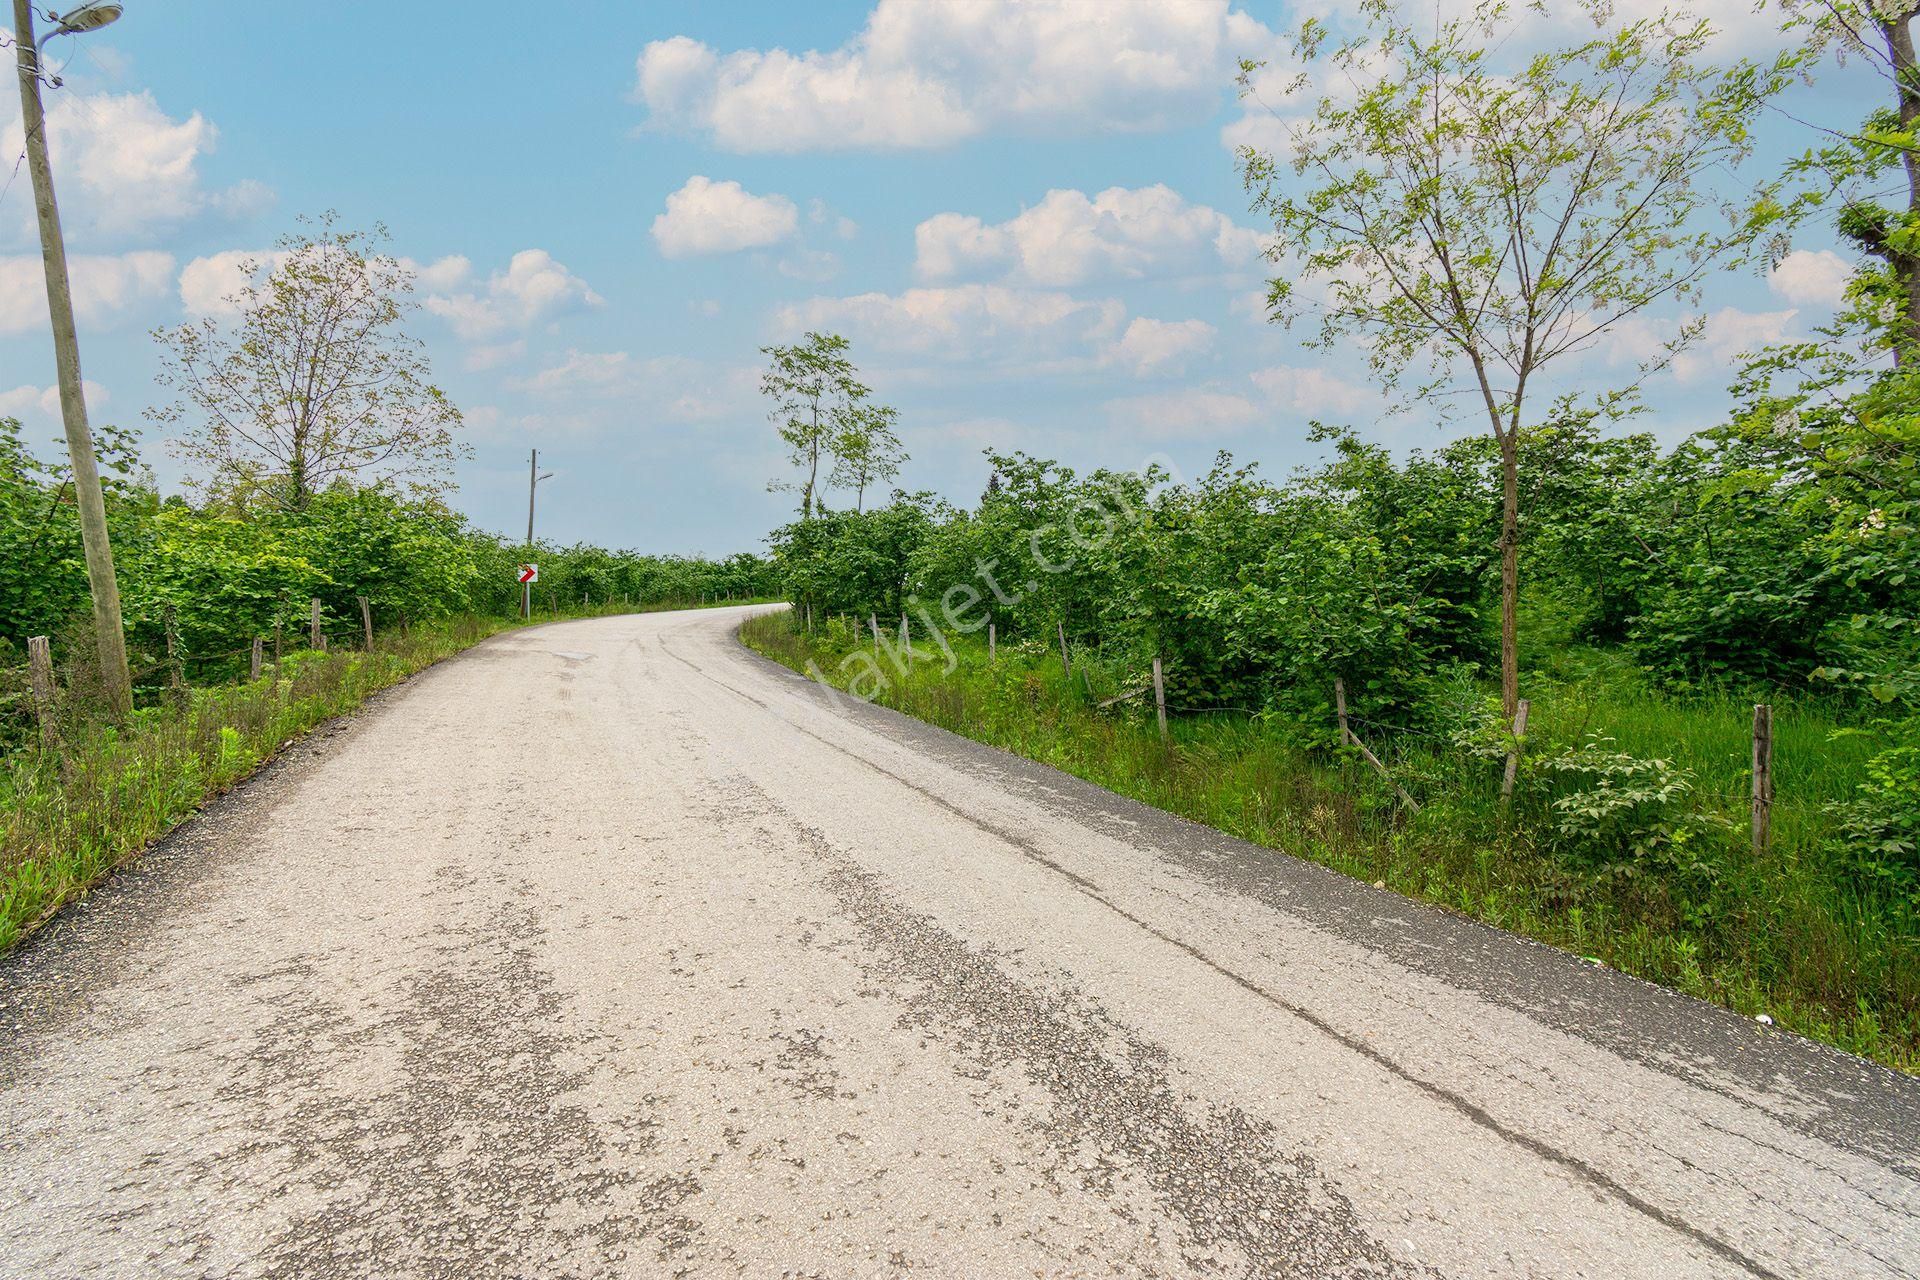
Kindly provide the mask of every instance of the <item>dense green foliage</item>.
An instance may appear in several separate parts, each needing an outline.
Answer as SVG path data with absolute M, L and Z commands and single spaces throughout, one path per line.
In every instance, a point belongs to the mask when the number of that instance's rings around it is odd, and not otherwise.
M 1335 677 L 1368 694 L 1374 713 L 1411 727 L 1433 717 L 1434 682 L 1485 668 L 1496 642 L 1498 475 L 1491 442 L 1469 440 L 1400 461 L 1344 432 L 1323 431 L 1332 459 L 1279 485 L 1225 458 L 1200 479 L 1175 485 L 1163 475 L 1075 474 L 1024 454 L 988 454 L 994 480 L 975 510 L 959 510 L 923 495 L 899 495 L 891 506 L 792 523 L 774 535 L 775 561 L 789 597 L 822 613 L 896 618 L 904 608 L 949 631 L 976 632 L 992 617 L 1001 636 L 1052 638 L 1062 623 L 1072 643 L 1145 657 L 1160 653 L 1182 704 L 1306 712 L 1322 704 Z M 1579 419 L 1527 433 L 1523 451 L 1523 559 L 1530 590 L 1564 638 L 1620 647 L 1664 689 L 1714 687 L 1850 696 L 1838 673 L 1910 668 L 1918 580 L 1907 577 L 1915 551 L 1906 508 L 1841 499 L 1828 479 L 1780 458 L 1736 428 L 1700 435 L 1663 454 L 1648 436 L 1607 437 Z M 1848 539 L 1842 524 L 1901 521 Z M 1883 690 L 1896 702 L 1913 694 L 1904 684 Z

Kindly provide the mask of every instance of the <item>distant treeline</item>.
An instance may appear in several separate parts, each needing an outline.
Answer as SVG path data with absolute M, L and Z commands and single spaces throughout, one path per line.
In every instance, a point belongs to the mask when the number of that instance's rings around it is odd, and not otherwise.
M 408 500 L 383 489 L 337 485 L 312 495 L 298 511 L 273 506 L 194 506 L 178 498 L 161 499 L 124 433 L 109 428 L 98 433 L 112 541 L 134 663 L 165 656 L 169 625 L 184 662 L 214 662 L 279 627 L 291 637 L 306 631 L 312 599 L 320 599 L 328 627 L 359 628 L 359 597 L 366 597 L 379 628 L 463 614 L 511 616 L 520 606 L 513 568 L 528 556 L 525 546 L 480 530 L 436 500 Z M 85 645 L 88 592 L 76 513 L 65 469 L 38 459 L 22 442 L 19 422 L 0 418 L 0 624 L 0 667 L 22 662 L 26 637 L 47 633 Z M 541 543 L 534 553 L 541 569 L 535 608 L 625 601 L 638 605 L 774 594 L 771 565 L 756 555 L 739 554 L 720 561 Z

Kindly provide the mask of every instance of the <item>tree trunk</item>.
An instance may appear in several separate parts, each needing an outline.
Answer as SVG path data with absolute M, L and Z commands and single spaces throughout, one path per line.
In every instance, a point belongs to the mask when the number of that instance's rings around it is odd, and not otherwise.
M 1920 69 L 1916 68 L 1915 48 L 1909 25 L 1914 15 L 1914 6 L 1904 6 L 1896 17 L 1881 21 L 1881 29 L 1889 51 L 1902 130 L 1911 132 L 1920 120 Z M 1888 244 L 1886 258 L 1905 294 L 1905 340 L 1895 346 L 1895 363 L 1906 364 L 1920 357 L 1920 257 L 1909 251 L 1899 250 Z M 1908 191 L 1907 213 L 1909 222 L 1920 216 L 1920 157 L 1911 149 L 1903 149 L 1902 160 Z
M 814 497 L 817 477 L 820 450 L 819 437 L 819 409 L 817 399 L 813 404 L 811 414 L 812 431 L 809 440 L 809 459 L 810 467 L 809 476 L 803 496 L 802 520 L 812 519 L 814 513 L 815 501 Z
M 1518 530 L 1517 429 L 1500 433 L 1503 493 L 1502 520 L 1500 540 L 1501 560 L 1501 692 L 1504 715 L 1510 723 L 1518 708 L 1517 603 L 1518 595 Z
M 304 430 L 296 433 L 289 465 L 288 485 L 289 489 L 288 502 L 292 511 L 302 511 L 307 507 L 308 492 L 307 469 L 304 440 Z

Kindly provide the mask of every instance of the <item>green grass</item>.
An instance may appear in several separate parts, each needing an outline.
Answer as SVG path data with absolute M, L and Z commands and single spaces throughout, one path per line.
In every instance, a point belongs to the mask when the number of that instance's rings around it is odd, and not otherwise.
M 69 706 L 51 734 L 0 757 L 0 954 L 6 951 L 217 795 L 244 779 L 301 735 L 432 664 L 520 622 L 496 618 L 465 617 L 377 635 L 372 649 L 289 653 L 276 674 L 270 667 L 261 680 L 196 687 L 137 709 L 124 724 L 106 725 Z M 651 606 L 601 606 L 570 614 L 537 614 L 532 623 L 689 607 L 670 603 Z
M 1057 652 L 1042 644 L 1003 645 L 990 665 L 983 644 L 955 642 L 956 670 L 946 673 L 944 655 L 924 645 L 905 671 L 882 658 L 888 681 L 877 702 L 1055 767 L 1149 804 L 1749 1014 L 1769 1013 L 1779 1025 L 1910 1072 L 1920 1070 L 1920 953 L 1913 914 L 1904 904 L 1867 895 L 1832 873 L 1822 849 L 1830 828 L 1822 806 L 1849 794 L 1872 747 L 1865 739 L 1839 736 L 1835 708 L 1816 702 L 1775 702 L 1776 836 L 1766 856 L 1752 857 L 1745 834 L 1752 703 L 1733 696 L 1672 698 L 1653 691 L 1615 655 L 1571 648 L 1527 678 L 1534 711 L 1529 744 L 1578 743 L 1590 732 L 1611 736 L 1620 752 L 1672 760 L 1696 773 L 1694 804 L 1727 820 L 1715 846 L 1720 878 L 1710 892 L 1687 892 L 1649 876 L 1604 877 L 1571 866 L 1543 848 L 1544 802 L 1518 802 L 1510 816 L 1500 806 L 1498 767 L 1434 738 L 1362 728 L 1363 736 L 1425 805 L 1416 816 L 1403 809 L 1380 779 L 1353 755 L 1302 745 L 1298 726 L 1237 713 L 1175 717 L 1170 751 L 1161 747 L 1146 698 L 1101 712 L 1096 701 L 1142 684 L 1142 673 L 1095 653 L 1076 653 L 1074 677 L 1064 679 Z M 865 664 L 840 665 L 872 644 L 837 620 L 811 635 L 796 634 L 789 614 L 751 619 L 741 630 L 746 644 L 778 662 L 846 687 Z

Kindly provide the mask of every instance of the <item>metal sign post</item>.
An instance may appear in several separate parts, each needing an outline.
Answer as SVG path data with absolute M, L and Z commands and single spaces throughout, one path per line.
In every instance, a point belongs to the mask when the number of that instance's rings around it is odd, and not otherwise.
M 522 585 L 523 591 L 522 617 L 527 619 L 531 618 L 531 585 L 539 580 L 538 564 L 530 563 L 522 563 L 517 566 L 517 581 Z

